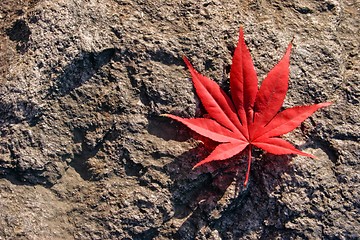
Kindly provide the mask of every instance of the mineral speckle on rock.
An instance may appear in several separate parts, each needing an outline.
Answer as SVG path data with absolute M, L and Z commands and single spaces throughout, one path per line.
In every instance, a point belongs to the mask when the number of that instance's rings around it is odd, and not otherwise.
M 356 0 L 306 1 L 198 1 L 56 0 L 2 0 L 0 7 L 0 239 L 358 239 L 360 230 L 359 205 L 360 194 L 359 105 L 359 4 Z M 290 86 L 284 107 L 328 101 L 335 102 L 332 106 L 317 113 L 286 137 L 300 148 L 319 157 L 315 160 L 299 156 L 272 156 L 257 152 L 259 160 L 254 162 L 249 187 L 234 200 L 234 166 L 245 170 L 245 161 L 213 163 L 192 171 L 192 166 L 210 152 L 199 142 L 193 140 L 188 130 L 180 125 L 159 116 L 163 113 L 172 113 L 185 117 L 199 116 L 202 111 L 181 58 L 185 54 L 198 70 L 228 89 L 230 64 L 240 25 L 244 26 L 246 39 L 261 80 L 280 58 L 290 40 L 295 37 L 290 69 Z

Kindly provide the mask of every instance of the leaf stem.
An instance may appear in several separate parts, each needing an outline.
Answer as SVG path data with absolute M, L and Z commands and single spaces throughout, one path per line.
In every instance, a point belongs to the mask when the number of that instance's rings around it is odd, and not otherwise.
M 248 150 L 248 169 L 247 167 L 246 177 L 244 183 L 244 187 L 246 187 L 248 182 L 250 172 L 251 164 L 252 153 L 252 149 L 251 145 L 249 145 Z

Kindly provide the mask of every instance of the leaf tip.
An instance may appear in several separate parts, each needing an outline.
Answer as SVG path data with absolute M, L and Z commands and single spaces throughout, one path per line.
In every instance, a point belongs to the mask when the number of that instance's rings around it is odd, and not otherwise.
M 322 103 L 316 104 L 318 107 L 318 109 L 321 108 L 327 107 L 333 104 L 333 102 L 326 102 Z
M 191 170 L 193 171 L 194 170 L 199 166 L 199 164 L 195 164 L 197 165 L 193 166 Z
M 188 68 L 191 69 L 192 67 L 191 63 L 190 62 L 186 56 L 184 55 L 183 54 L 182 58 Z
M 197 164 L 193 166 L 192 170 L 195 170 L 193 169 L 197 168 L 202 165 L 206 163 L 208 163 L 203 160 L 197 163 Z
M 243 187 L 246 188 L 248 184 L 248 180 L 247 178 L 244 182 Z
M 244 33 L 244 28 L 242 24 L 241 23 L 239 30 L 240 35 L 243 35 Z
M 326 107 L 331 105 L 334 103 L 332 102 L 324 102 L 323 104 L 322 102 L 322 107 Z
M 315 159 L 317 159 L 319 158 L 311 154 L 307 153 L 301 151 L 301 155 Z

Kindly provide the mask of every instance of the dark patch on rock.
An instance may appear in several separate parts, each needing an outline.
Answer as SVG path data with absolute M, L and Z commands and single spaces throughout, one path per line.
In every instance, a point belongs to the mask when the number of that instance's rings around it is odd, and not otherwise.
M 19 53 L 24 54 L 27 50 L 29 46 L 29 42 L 31 34 L 31 31 L 28 25 L 25 20 L 19 19 L 17 19 L 10 28 L 6 29 L 6 33 L 10 39 L 11 40 L 17 42 L 16 48 Z

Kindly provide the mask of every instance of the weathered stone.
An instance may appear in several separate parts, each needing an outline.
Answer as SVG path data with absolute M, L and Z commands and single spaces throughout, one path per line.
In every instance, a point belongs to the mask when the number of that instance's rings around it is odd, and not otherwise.
M 355 0 L 307 1 L 201 1 L 59 0 L 55 1 L 39 0 L 3 0 L 0 4 L 0 206 L 0 239 L 274 239 L 358 239 L 360 230 L 359 205 L 359 131 L 359 31 L 358 4 Z M 281 57 L 289 41 L 295 36 L 290 69 L 290 86 L 284 107 L 330 101 L 335 103 L 314 115 L 286 138 L 301 149 L 317 156 L 316 160 L 298 156 L 272 156 L 256 150 L 249 186 L 234 199 L 236 169 L 240 169 L 240 183 L 243 179 L 246 163 L 239 156 L 231 161 L 213 163 L 192 171 L 192 166 L 208 154 L 209 150 L 202 143 L 192 139 L 188 129 L 159 115 L 166 112 L 186 117 L 198 116 L 203 112 L 181 58 L 185 54 L 200 72 L 214 79 L 229 91 L 229 70 L 240 24 L 244 26 L 246 41 L 251 51 L 260 80 Z

